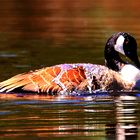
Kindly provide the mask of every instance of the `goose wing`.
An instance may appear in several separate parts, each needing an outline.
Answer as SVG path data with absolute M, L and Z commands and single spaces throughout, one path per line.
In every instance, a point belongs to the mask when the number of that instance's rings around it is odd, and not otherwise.
M 30 71 L 30 72 L 17 75 L 11 78 L 0 83 L 0 92 L 34 92 L 43 93 L 56 94 L 62 91 L 63 92 L 77 90 L 87 91 L 91 92 L 94 90 L 100 89 L 105 90 L 115 90 L 128 89 L 132 89 L 134 83 L 123 80 L 122 75 L 119 73 L 111 70 L 104 66 L 99 65 L 85 64 L 74 64 L 76 65 L 68 64 L 60 64 L 62 65 L 58 65 L 50 67 L 43 68 L 39 70 L 34 71 Z
M 72 68 L 66 69 L 62 69 L 62 67 L 58 65 L 59 66 L 55 66 L 43 68 L 39 70 L 33 71 L 26 73 L 20 74 L 13 77 L 0 83 L 0 92 L 10 92 L 15 91 L 17 90 L 22 92 L 23 91 L 35 92 L 42 93 L 40 92 L 51 93 L 55 93 L 59 92 L 63 90 L 70 90 L 73 88 L 77 87 L 80 83 L 86 79 L 85 75 L 84 70 L 81 66 L 79 67 Z

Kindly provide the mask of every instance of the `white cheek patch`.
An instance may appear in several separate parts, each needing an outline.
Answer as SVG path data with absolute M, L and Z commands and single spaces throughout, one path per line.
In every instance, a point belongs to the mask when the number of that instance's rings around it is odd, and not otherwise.
M 121 54 L 125 55 L 123 47 L 124 41 L 125 39 L 121 34 L 118 38 L 114 47 L 116 51 L 120 52 Z

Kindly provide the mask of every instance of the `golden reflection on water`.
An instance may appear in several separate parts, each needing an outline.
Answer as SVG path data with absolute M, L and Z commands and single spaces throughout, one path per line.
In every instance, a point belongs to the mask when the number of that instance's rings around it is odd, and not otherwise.
M 5 79 L 13 75 L 33 69 L 41 68 L 41 66 L 48 66 L 61 63 L 67 63 L 86 62 L 93 63 L 104 64 L 104 60 L 103 51 L 106 40 L 115 32 L 122 31 L 129 32 L 134 35 L 137 40 L 139 45 L 140 35 L 140 14 L 140 5 L 138 0 L 130 0 L 126 1 L 116 0 L 108 0 L 107 2 L 104 0 L 74 0 L 70 1 L 64 0 L 31 0 L 27 1 L 11 0 L 0 0 L 0 61 L 3 65 L 3 67 L 0 67 L 1 75 L 1 79 Z
M 121 96 L 116 99 L 116 117 L 117 121 L 116 130 L 116 138 L 119 140 L 124 140 L 130 138 L 137 139 L 138 137 L 138 118 L 137 114 L 138 110 L 137 105 L 138 105 L 137 98 L 133 96 Z
M 98 94 L 100 95 L 87 96 L 82 97 L 60 98 L 53 96 L 49 101 L 49 97 L 43 100 L 43 96 L 39 99 L 35 100 L 31 94 L 31 98 L 27 96 L 12 98 L 6 98 L 0 104 L 1 107 L 0 112 L 0 125 L 2 128 L 0 132 L 1 137 L 5 137 L 7 138 L 12 136 L 16 139 L 20 138 L 21 136 L 25 138 L 31 138 L 36 137 L 41 138 L 46 137 L 59 139 L 59 137 L 64 137 L 64 138 L 68 137 L 71 139 L 76 136 L 80 138 L 83 137 L 87 138 L 92 137 L 111 139 L 123 140 L 128 139 L 132 139 L 130 138 L 136 139 L 138 138 L 139 116 L 139 105 L 138 98 L 135 96 L 122 95 L 118 96 L 113 96 Z
M 118 31 L 125 31 L 130 32 L 136 34 L 139 39 L 140 37 L 139 28 L 140 21 L 139 17 L 140 5 L 138 0 L 127 0 L 129 1 L 113 0 L 115 1 L 109 0 L 107 2 L 103 0 L 93 0 L 95 1 L 87 0 L 79 0 L 75 1 L 75 0 L 70 1 L 64 0 L 45 0 L 39 1 L 41 0 L 20 1 L 16 0 L 10 1 L 12 0 L 5 0 L 7 1 L 2 0 L 0 3 L 2 5 L 0 11 L 0 32 L 9 32 L 12 38 L 18 37 L 18 38 L 34 38 L 43 39 L 41 38 L 52 40 L 58 42 L 63 42 L 72 38 L 78 41 L 80 39 L 85 39 L 83 40 L 98 42 L 101 38 L 105 38 L 109 34 Z
M 0 0 L 0 59 L 1 65 L 0 69 L 1 77 L 0 81 L 10 77 L 16 74 L 34 69 L 61 63 L 88 62 L 93 63 L 104 64 L 103 50 L 107 38 L 111 36 L 112 33 L 120 31 L 130 32 L 137 40 L 139 47 L 140 41 L 140 4 L 139 0 L 129 0 L 125 1 L 119 0 L 69 0 L 23 0 Z M 25 139 L 53 139 L 66 139 L 73 140 L 75 137 L 77 140 L 85 139 L 115 139 L 119 140 L 130 139 L 139 139 L 140 112 L 139 109 L 140 105 L 139 98 L 132 93 L 133 97 L 121 94 L 109 96 L 99 96 L 77 97 L 62 97 L 31 95 L 0 94 L 0 139 L 6 138 L 7 139 L 11 138 L 20 140 Z

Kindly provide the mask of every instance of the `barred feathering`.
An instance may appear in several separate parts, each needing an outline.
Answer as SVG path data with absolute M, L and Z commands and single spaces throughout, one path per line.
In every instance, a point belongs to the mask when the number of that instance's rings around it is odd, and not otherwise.
M 102 89 L 100 90 L 121 89 L 130 89 L 131 86 L 132 88 L 133 83 L 128 83 L 123 81 L 121 78 L 120 74 L 107 68 L 107 67 L 99 65 L 87 64 L 77 63 L 79 64 L 62 64 L 44 68 L 34 71 L 17 75 L 7 80 L 0 83 L 0 92 L 17 92 L 15 91 L 22 92 L 35 92 L 40 93 L 55 94 L 68 92 L 77 91 L 87 91 L 91 92 L 95 90 Z

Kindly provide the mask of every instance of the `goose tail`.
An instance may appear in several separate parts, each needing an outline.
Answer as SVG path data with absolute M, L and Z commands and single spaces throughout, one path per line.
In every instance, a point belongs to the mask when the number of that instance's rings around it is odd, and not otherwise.
M 20 88 L 18 89 L 24 90 L 22 89 L 28 90 L 29 88 L 31 92 L 32 91 L 32 87 L 34 87 L 33 82 L 31 82 L 30 75 L 31 74 L 25 73 L 21 74 L 20 74 L 13 77 L 0 83 L 0 92 L 7 92 L 5 93 L 9 92 L 14 91 L 14 90 Z M 28 88 L 27 86 L 28 84 Z

